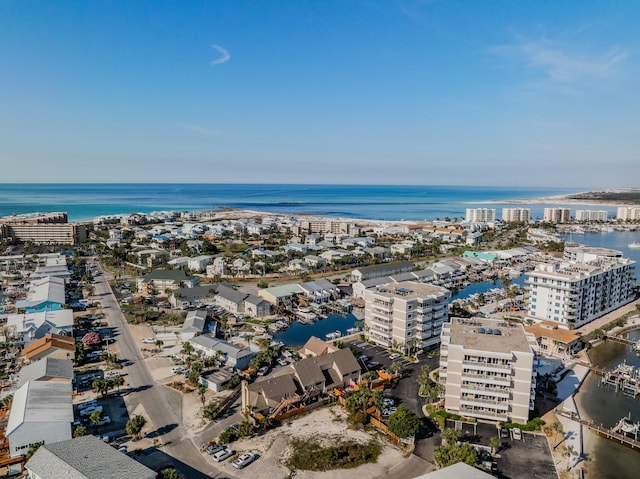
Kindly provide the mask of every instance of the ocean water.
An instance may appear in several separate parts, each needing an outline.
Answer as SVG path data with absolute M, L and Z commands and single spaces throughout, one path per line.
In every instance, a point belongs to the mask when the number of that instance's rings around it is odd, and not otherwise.
M 509 200 L 535 198 L 573 193 L 579 190 L 573 189 L 449 186 L 318 185 L 264 184 L 0 184 L 0 216 L 36 212 L 67 211 L 70 221 L 89 220 L 95 216 L 124 213 L 163 211 L 208 210 L 229 207 L 285 214 L 309 214 L 335 217 L 392 220 L 429 220 L 449 218 L 464 218 L 466 207 L 495 207 L 499 215 Z M 543 207 L 560 204 L 530 205 L 533 218 L 542 217 Z M 608 207 L 612 213 L 616 209 Z

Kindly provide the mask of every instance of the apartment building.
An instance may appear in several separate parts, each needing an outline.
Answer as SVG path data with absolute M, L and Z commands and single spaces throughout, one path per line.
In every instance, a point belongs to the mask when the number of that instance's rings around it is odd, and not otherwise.
M 496 218 L 496 209 L 484 208 L 467 208 L 465 218 L 466 222 L 471 223 L 488 223 L 495 222 Z
M 605 210 L 576 210 L 576 214 L 575 219 L 578 221 L 608 221 L 608 212 Z
M 622 206 L 617 208 L 617 212 L 616 219 L 623 221 L 629 221 L 640 220 L 640 207 L 626 206 Z
M 85 242 L 87 237 L 85 224 L 67 223 L 7 223 L 5 224 L 0 224 L 0 239 L 7 238 L 14 238 L 20 241 L 27 242 L 31 242 L 35 244 L 56 244 L 75 245 Z
M 568 208 L 544 208 L 543 216 L 543 220 L 547 222 L 559 223 L 563 223 L 571 221 L 571 210 Z
M 451 295 L 450 291 L 445 288 L 428 284 L 413 282 L 401 282 L 380 285 L 375 288 L 365 291 L 365 315 L 364 324 L 366 339 L 387 348 L 398 349 L 406 352 L 412 347 L 423 349 L 437 345 L 440 341 L 440 334 L 443 323 L 447 321 L 448 315 L 448 305 Z
M 494 319 L 462 318 L 453 318 L 442 327 L 439 377 L 445 392 L 445 410 L 463 416 L 489 420 L 525 423 L 529 420 L 529 413 L 534 407 L 535 392 L 534 353 L 537 344 L 534 336 L 525 332 L 522 324 Z
M 530 222 L 531 216 L 531 208 L 502 208 L 502 222 Z
M 565 258 L 573 258 L 554 264 L 539 264 L 534 270 L 527 273 L 527 285 L 530 290 L 528 301 L 528 317 L 536 321 L 548 320 L 568 328 L 577 328 L 594 320 L 628 303 L 634 299 L 633 287 L 635 283 L 635 261 L 622 257 L 620 252 L 612 250 L 572 245 L 565 253 Z

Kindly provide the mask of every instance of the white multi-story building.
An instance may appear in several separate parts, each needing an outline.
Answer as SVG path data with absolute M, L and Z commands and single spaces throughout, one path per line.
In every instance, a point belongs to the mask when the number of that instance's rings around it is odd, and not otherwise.
M 565 251 L 565 261 L 554 264 L 540 264 L 532 271 L 528 272 L 526 282 L 530 290 L 528 301 L 528 317 L 536 321 L 545 320 L 552 321 L 564 327 L 579 327 L 612 311 L 632 301 L 634 297 L 632 288 L 635 284 L 635 261 L 621 257 L 621 253 L 613 250 L 585 247 L 573 245 Z
M 544 208 L 543 220 L 547 222 L 562 223 L 569 222 L 571 218 L 571 210 L 568 208 Z
M 640 207 L 626 206 L 622 206 L 617 208 L 617 212 L 616 219 L 623 221 L 627 221 L 640 220 Z
M 496 209 L 486 208 L 467 208 L 465 218 L 466 222 L 471 223 L 490 223 L 495 222 L 496 218 Z
M 522 324 L 493 319 L 461 318 L 452 318 L 451 322 L 445 324 L 442 329 L 439 377 L 444 389 L 446 410 L 463 416 L 499 421 L 526 423 L 529 418 L 529 411 L 533 410 L 536 384 L 533 365 L 537 344 L 534 336 L 525 332 Z
M 529 222 L 531 217 L 531 208 L 502 208 L 502 221 L 507 222 Z
M 607 221 L 608 217 L 608 212 L 604 210 L 576 210 L 576 215 L 575 219 L 578 221 Z
M 365 334 L 368 340 L 372 341 L 384 347 L 406 351 L 412 347 L 423 349 L 439 344 L 442 325 L 448 318 L 448 304 L 451 294 L 449 290 L 438 286 L 414 282 L 401 282 L 382 285 L 370 290 L 365 290 Z

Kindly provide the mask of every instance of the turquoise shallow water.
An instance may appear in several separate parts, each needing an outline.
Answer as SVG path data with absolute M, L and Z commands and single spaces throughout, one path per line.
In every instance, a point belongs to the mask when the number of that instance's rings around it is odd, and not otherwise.
M 313 214 L 338 217 L 392 220 L 408 219 L 417 220 L 433 220 L 437 218 L 463 218 L 467 207 L 497 207 L 499 217 L 505 201 L 573 193 L 575 189 L 523 188 L 448 186 L 319 185 L 209 184 L 0 184 L 0 216 L 40 211 L 67 211 L 71 221 L 87 220 L 100 215 L 167 210 L 202 210 L 231 207 L 286 214 Z M 541 216 L 545 205 L 531 205 L 533 218 Z

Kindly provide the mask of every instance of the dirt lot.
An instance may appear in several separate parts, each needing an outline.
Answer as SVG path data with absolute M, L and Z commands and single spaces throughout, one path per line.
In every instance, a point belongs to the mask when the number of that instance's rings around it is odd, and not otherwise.
M 251 452 L 259 454 L 260 458 L 255 462 L 247 467 L 243 476 L 257 477 L 258 471 L 260 479 L 280 479 L 289 475 L 290 470 L 284 465 L 291 452 L 291 441 L 313 438 L 328 443 L 334 443 L 338 438 L 354 440 L 365 443 L 377 437 L 364 431 L 351 429 L 347 422 L 347 416 L 341 407 L 335 406 L 330 408 L 322 408 L 293 420 L 284 422 L 280 427 L 273 429 L 261 436 L 237 441 L 230 446 L 238 453 Z M 393 468 L 405 460 L 400 450 L 389 444 L 381 436 L 377 438 L 384 447 L 377 463 L 360 466 L 356 469 L 345 469 L 322 472 L 296 471 L 295 478 L 324 479 L 352 478 L 354 474 L 365 477 L 383 476 Z M 238 475 L 238 471 L 232 467 L 231 459 L 219 464 L 210 459 L 223 473 Z

